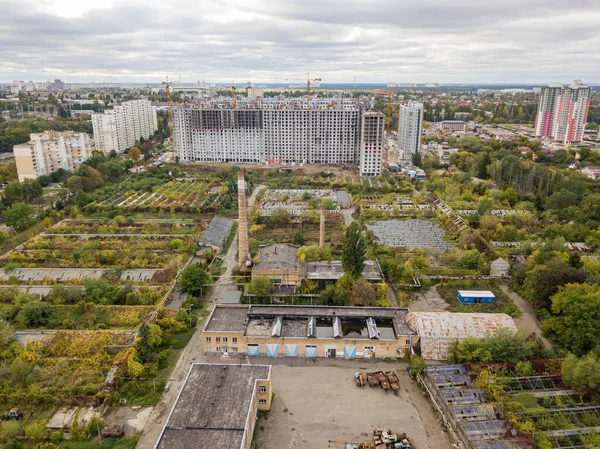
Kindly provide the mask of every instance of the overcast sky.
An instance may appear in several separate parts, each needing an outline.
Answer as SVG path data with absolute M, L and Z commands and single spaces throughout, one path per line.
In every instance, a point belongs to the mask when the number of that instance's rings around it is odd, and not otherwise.
M 578 77 L 589 83 L 600 83 L 600 0 L 237 0 L 0 0 L 0 82 L 60 78 L 65 81 L 161 82 L 165 75 L 188 82 L 199 80 L 219 82 L 279 82 L 289 78 L 306 78 L 305 72 L 330 82 L 373 82 L 524 83 L 567 82 Z

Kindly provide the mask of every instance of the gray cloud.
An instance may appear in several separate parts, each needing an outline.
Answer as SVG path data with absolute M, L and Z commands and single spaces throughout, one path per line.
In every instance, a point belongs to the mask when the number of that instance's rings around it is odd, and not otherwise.
M 429 0 L 373 0 L 369 1 L 337 0 L 226 0 L 116 1 L 112 7 L 90 10 L 79 17 L 67 18 L 51 14 L 38 8 L 40 3 L 33 0 L 0 0 L 0 81 L 59 78 L 68 81 L 160 81 L 165 75 L 176 76 L 180 74 L 185 81 L 203 79 L 211 81 L 274 81 L 302 77 L 308 71 L 328 82 L 351 81 L 355 75 L 359 81 L 518 82 L 568 81 L 580 77 L 589 82 L 600 82 L 600 60 L 597 50 L 600 46 L 600 5 L 598 1 L 514 0 L 491 2 L 476 0 L 433 1 Z

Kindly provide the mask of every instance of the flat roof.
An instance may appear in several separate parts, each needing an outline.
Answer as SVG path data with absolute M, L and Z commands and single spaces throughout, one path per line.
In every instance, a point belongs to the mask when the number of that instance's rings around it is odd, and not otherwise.
M 351 199 L 347 191 L 343 190 L 338 190 L 336 193 L 337 200 L 340 202 L 346 203 L 350 203 L 351 201 Z
M 241 305 L 216 305 L 211 314 L 203 331 L 214 332 L 230 332 L 243 333 L 246 328 L 248 312 L 250 306 Z
M 250 321 L 256 319 L 273 319 L 278 316 L 282 316 L 286 324 L 285 318 L 308 318 L 313 316 L 317 318 L 321 317 L 328 318 L 340 317 L 341 318 L 366 319 L 370 317 L 376 319 L 388 319 L 392 321 L 396 335 L 414 335 L 415 333 L 406 323 L 406 317 L 409 313 L 409 309 L 403 308 L 357 307 L 315 306 L 265 305 L 228 305 L 216 304 L 204 330 L 210 332 L 223 332 L 244 333 Z M 296 334 L 296 329 L 291 333 Z
M 305 265 L 305 275 L 307 279 L 328 280 L 336 280 L 340 278 L 344 275 L 344 272 L 341 261 L 333 261 L 329 262 L 323 261 L 317 262 L 307 262 Z M 362 275 L 368 280 L 383 280 L 383 274 L 378 264 L 372 260 L 366 260 Z
M 242 292 L 238 290 L 229 290 L 224 292 L 221 299 L 221 303 L 224 304 L 240 304 L 241 302 Z
M 214 216 L 209 225 L 199 238 L 199 242 L 203 244 L 207 244 L 212 246 L 221 247 L 226 239 L 233 225 L 234 220 L 219 216 Z
M 261 245 L 258 250 L 258 260 L 255 264 L 253 270 L 261 271 L 262 270 L 286 270 L 299 271 L 299 260 L 297 253 L 299 246 L 286 243 L 279 243 L 277 244 Z
M 193 447 L 204 447 L 214 449 L 222 449 L 241 448 L 248 417 L 257 380 L 269 380 L 271 373 L 271 367 L 267 365 L 239 365 L 194 363 L 191 367 L 156 445 L 155 449 L 185 449 Z
M 487 290 L 458 290 L 458 294 L 461 296 L 466 297 L 477 297 L 481 298 L 486 297 L 495 298 L 495 294 L 491 291 Z

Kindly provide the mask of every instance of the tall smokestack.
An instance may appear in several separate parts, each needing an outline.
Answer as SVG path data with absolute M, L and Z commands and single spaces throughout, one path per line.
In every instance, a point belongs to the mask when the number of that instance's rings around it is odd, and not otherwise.
M 241 269 L 245 269 L 249 253 L 248 238 L 247 215 L 247 210 L 246 189 L 244 175 L 241 171 L 238 174 L 238 211 L 239 215 L 238 232 L 239 236 L 238 241 L 239 246 L 238 251 L 238 260 Z
M 323 252 L 325 247 L 325 216 L 324 211 L 322 208 L 320 211 L 320 230 L 319 247 L 321 252 Z

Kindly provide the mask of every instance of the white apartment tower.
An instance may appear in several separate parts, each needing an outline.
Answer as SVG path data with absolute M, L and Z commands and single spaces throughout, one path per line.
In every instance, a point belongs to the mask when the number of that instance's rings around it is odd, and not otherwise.
M 593 88 L 583 85 L 582 80 L 575 80 L 571 86 L 565 87 L 559 84 L 553 84 L 541 89 L 535 128 L 535 135 L 539 137 L 549 137 L 566 144 L 582 142 Z
M 246 162 L 332 164 L 358 164 L 358 155 L 361 113 L 360 108 L 346 109 L 212 109 L 194 108 L 175 108 L 173 114 L 175 151 L 180 161 L 212 162 L 217 161 L 239 163 Z
M 30 133 L 30 141 L 26 143 L 17 145 L 13 147 L 17 169 L 19 182 L 29 179 L 35 179 L 41 176 L 49 175 L 61 168 L 68 171 L 74 171 L 91 156 L 92 152 L 91 140 L 87 133 L 76 133 L 72 131 L 57 132 L 53 131 L 46 131 L 42 133 Z
M 422 124 L 423 116 L 423 104 L 418 102 L 410 101 L 407 105 L 400 105 L 399 114 L 398 142 L 399 146 L 399 158 L 405 160 L 411 160 L 414 154 L 420 151 L 421 145 Z
M 121 154 L 136 143 L 141 138 L 148 139 L 157 129 L 157 120 L 156 111 L 148 100 L 132 100 L 116 106 L 112 110 L 108 110 L 103 113 L 92 114 L 92 120 L 94 137 L 96 149 L 108 155 L 113 149 L 117 154 Z
M 383 156 L 385 149 L 385 114 L 378 112 L 368 112 L 362 115 L 361 126 L 360 149 L 360 176 L 374 177 L 381 175 L 382 171 Z

